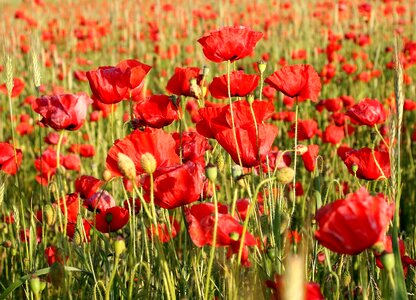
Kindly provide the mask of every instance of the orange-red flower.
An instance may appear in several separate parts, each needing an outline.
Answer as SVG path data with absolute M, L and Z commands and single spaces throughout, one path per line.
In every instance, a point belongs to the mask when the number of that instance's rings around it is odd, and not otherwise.
M 233 71 L 230 75 L 230 97 L 244 97 L 253 92 L 256 88 L 258 84 L 260 77 L 256 75 L 245 74 L 244 71 Z M 229 97 L 228 92 L 228 75 L 226 74 L 219 77 L 214 77 L 212 82 L 209 86 L 209 90 L 212 96 L 218 99 L 225 99 Z
M 205 54 L 206 58 L 214 62 L 218 63 L 226 61 L 230 61 L 232 62 L 244 58 L 252 53 L 257 43 L 262 37 L 263 33 L 254 31 L 244 26 L 231 26 L 229 27 L 223 27 L 207 34 L 199 39 L 198 42 L 202 45 L 204 54 Z
M 301 65 L 290 65 L 282 67 L 281 69 L 275 72 L 264 81 L 277 90 L 288 96 L 293 98 L 297 97 L 299 102 L 309 99 L 315 102 L 317 101 L 321 88 L 321 84 L 319 76 L 312 66 L 303 64 Z
M 348 110 L 346 114 L 354 121 L 360 125 L 375 126 L 373 125 L 385 123 L 386 118 L 386 112 L 381 104 L 378 100 L 366 98 L 355 105 Z
M 383 240 L 388 225 L 393 216 L 394 210 L 394 204 L 387 204 L 387 200 L 383 194 L 371 196 L 365 188 L 361 187 L 357 192 L 347 195 L 346 199 L 337 200 L 319 209 L 316 214 L 315 218 L 320 228 L 315 233 L 315 237 L 320 244 L 331 250 L 340 254 L 344 254 L 355 255 L 369 248 L 378 242 Z
M 8 143 L 2 142 L 0 142 L 0 170 L 10 175 L 15 175 L 17 172 L 21 164 L 23 156 L 22 151 L 19 149 L 14 149 L 14 147 Z
M 43 117 L 41 123 L 56 130 L 77 130 L 84 124 L 87 114 L 88 105 L 92 103 L 92 101 L 85 93 L 81 93 L 77 94 L 63 94 L 48 96 L 43 96 L 36 99 L 32 106 L 33 110 L 38 113 Z

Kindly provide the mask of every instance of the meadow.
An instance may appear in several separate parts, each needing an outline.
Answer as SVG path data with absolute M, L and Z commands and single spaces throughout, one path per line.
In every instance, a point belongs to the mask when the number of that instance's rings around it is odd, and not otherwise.
M 209 0 L 136 1 L 82 0 L 2 0 L 0 17 L 0 299 L 310 299 L 416 299 L 416 192 L 415 183 L 416 127 L 415 122 L 416 0 L 351 1 Z

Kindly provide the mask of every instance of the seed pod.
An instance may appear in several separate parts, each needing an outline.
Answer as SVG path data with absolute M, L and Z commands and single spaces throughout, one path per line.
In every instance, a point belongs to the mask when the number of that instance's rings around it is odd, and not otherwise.
M 123 175 L 124 176 L 128 179 L 132 181 L 134 181 L 136 177 L 136 171 L 134 163 L 130 157 L 122 153 L 118 153 L 118 158 L 117 162 L 118 164 L 118 168 Z
M 140 163 L 143 170 L 148 174 L 153 174 L 155 171 L 157 167 L 157 162 L 155 158 L 151 153 L 147 152 L 143 154 L 140 159 Z

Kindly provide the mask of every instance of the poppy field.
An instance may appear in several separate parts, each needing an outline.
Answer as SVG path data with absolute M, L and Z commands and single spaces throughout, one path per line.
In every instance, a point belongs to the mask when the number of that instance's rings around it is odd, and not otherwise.
M 282 299 L 287 300 L 354 299 L 416 299 L 416 170 L 414 158 L 416 154 L 416 1 L 412 0 L 213 1 L 49 0 L 6 0 L 1 6 L 0 96 L 0 299 Z

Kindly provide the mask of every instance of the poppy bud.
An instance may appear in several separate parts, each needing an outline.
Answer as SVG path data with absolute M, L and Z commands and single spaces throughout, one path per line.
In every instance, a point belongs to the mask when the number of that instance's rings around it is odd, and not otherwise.
M 40 280 L 38 276 L 34 275 L 33 275 L 31 279 L 29 281 L 29 285 L 31 290 L 35 295 L 39 295 L 39 294 L 41 290 L 40 284 Z
M 46 223 L 48 226 L 52 226 L 55 222 L 56 218 L 56 214 L 55 210 L 51 204 L 46 204 L 43 210 Z
M 117 256 L 123 253 L 126 249 L 126 245 L 124 239 L 120 237 L 118 237 L 114 243 L 114 247 L 116 256 Z
M 385 250 L 384 243 L 380 241 L 380 242 L 375 243 L 371 248 L 372 248 L 372 249 L 375 253 L 376 254 L 382 254 L 384 251 Z
M 268 64 L 264 61 L 262 60 L 257 63 L 257 64 L 260 74 L 263 74 L 265 72 L 267 65 Z
M 392 253 L 384 253 L 381 257 L 381 261 L 384 267 L 387 271 L 389 273 L 393 271 L 395 263 L 394 254 Z
M 274 260 L 276 256 L 276 253 L 275 248 L 271 248 L 267 249 L 267 256 L 272 260 Z
M 120 152 L 119 154 L 118 152 L 118 161 L 117 159 L 118 168 L 123 175 L 124 176 L 129 179 L 129 180 L 134 181 L 136 177 L 136 171 L 134 163 L 131 158 L 124 154 Z
M 215 184 L 218 173 L 217 168 L 216 166 L 212 164 L 208 164 L 205 170 L 206 171 L 206 175 L 209 180 L 213 183 Z
M 253 94 L 249 94 L 246 99 L 249 104 L 252 105 L 254 101 L 254 95 Z
M 278 170 L 277 169 L 276 175 L 278 183 L 287 184 L 292 182 L 295 174 L 293 169 L 289 167 L 285 167 Z
M 112 177 L 111 172 L 108 170 L 106 170 L 104 171 L 102 176 L 104 181 L 109 181 Z
M 352 170 L 354 174 L 358 171 L 358 165 L 354 164 L 351 166 L 351 170 Z
M 155 171 L 157 166 L 157 162 L 155 158 L 151 153 L 147 152 L 143 154 L 140 159 L 140 163 L 143 170 L 148 174 L 153 174 Z

